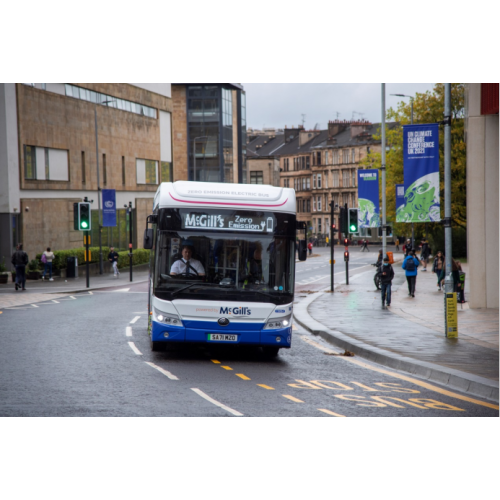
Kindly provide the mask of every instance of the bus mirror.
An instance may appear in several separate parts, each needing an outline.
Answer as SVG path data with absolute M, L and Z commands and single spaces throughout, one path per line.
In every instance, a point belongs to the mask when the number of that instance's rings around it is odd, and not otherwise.
M 298 251 L 298 255 L 299 261 L 305 261 L 307 258 L 307 243 L 305 239 L 301 239 L 303 240 L 299 240 Z
M 144 240 L 143 245 L 144 249 L 152 249 L 153 247 L 153 229 L 146 229 L 144 233 Z

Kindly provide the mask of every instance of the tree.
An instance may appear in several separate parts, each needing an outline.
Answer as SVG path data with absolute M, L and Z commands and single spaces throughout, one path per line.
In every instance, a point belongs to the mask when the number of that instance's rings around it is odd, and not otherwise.
M 465 84 L 451 84 L 451 95 L 452 122 L 451 131 L 451 159 L 452 223 L 454 227 L 466 228 L 466 147 L 464 134 L 465 98 Z M 395 222 L 395 184 L 404 184 L 403 161 L 403 125 L 411 124 L 411 103 L 400 102 L 396 109 L 389 108 L 386 115 L 386 181 L 387 219 Z M 414 124 L 436 123 L 444 120 L 444 84 L 439 83 L 434 87 L 433 92 L 417 93 L 414 99 Z M 439 132 L 440 170 L 440 193 L 441 213 L 444 217 L 444 128 L 442 125 Z M 380 169 L 381 163 L 381 153 L 370 153 L 365 159 L 360 162 L 360 166 Z M 408 234 L 409 224 L 401 223 L 394 225 L 395 234 Z M 441 225 L 434 223 L 428 223 L 428 231 L 431 235 L 442 231 Z M 419 234 L 423 234 L 424 224 L 415 224 L 415 228 Z M 374 138 L 380 140 L 381 134 L 380 128 Z

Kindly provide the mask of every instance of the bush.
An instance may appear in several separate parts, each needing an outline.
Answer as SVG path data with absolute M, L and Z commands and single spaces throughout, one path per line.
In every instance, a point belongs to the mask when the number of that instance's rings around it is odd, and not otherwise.
M 467 235 L 465 229 L 456 227 L 457 228 L 452 228 L 452 240 L 453 258 L 467 257 Z M 445 245 L 444 230 L 439 230 L 435 234 L 429 235 L 429 243 L 432 250 L 432 254 L 435 255 L 437 251 L 445 252 Z
M 137 249 L 133 251 L 133 259 L 132 261 L 133 265 L 137 265 L 142 264 L 149 263 L 150 257 L 150 250 L 144 249 Z M 119 257 L 118 260 L 118 268 L 124 268 L 130 266 L 129 255 L 129 251 L 118 252 Z

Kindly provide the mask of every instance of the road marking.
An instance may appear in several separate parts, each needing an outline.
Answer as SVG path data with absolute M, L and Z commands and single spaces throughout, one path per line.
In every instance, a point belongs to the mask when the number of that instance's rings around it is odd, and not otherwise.
M 57 304 L 60 303 L 60 302 L 56 300 L 52 300 L 52 302 Z
M 130 320 L 130 324 L 132 324 L 136 323 L 137 320 L 140 319 L 140 316 L 136 316 L 131 322 Z
M 128 343 L 130 347 L 134 352 L 134 353 L 138 355 L 142 355 L 142 354 L 137 348 L 134 343 L 135 342 L 128 342 Z
M 195 388 L 192 388 L 193 391 L 206 400 L 236 416 L 243 416 L 243 414 L 215 400 L 209 396 L 199 389 Z
M 37 308 L 40 306 L 34 305 L 36 304 L 31 304 L 32 307 Z
M 407 381 L 414 384 L 440 394 L 468 402 L 478 405 L 487 407 L 492 409 L 499 410 L 499 406 L 491 403 L 485 402 L 466 396 L 451 392 L 451 391 L 434 386 L 426 382 L 421 381 L 405 375 L 396 373 L 370 365 L 362 361 L 351 358 L 352 357 L 339 356 L 340 359 L 347 362 L 352 363 L 366 369 L 374 371 L 396 378 Z M 333 350 L 326 348 L 315 342 L 308 339 L 304 336 L 300 336 L 305 342 L 325 352 L 331 353 L 335 353 Z
M 170 372 L 158 366 L 153 363 L 149 362 L 144 362 L 148 365 L 154 368 L 172 380 L 179 380 L 177 377 Z
M 72 296 L 70 296 L 71 299 L 76 300 L 76 297 Z
M 292 330 L 293 330 L 297 331 L 298 329 L 296 325 L 294 324 L 292 324 Z
M 265 389 L 269 390 L 273 390 L 275 389 L 271 387 L 263 384 L 256 384 L 259 386 Z
M 338 414 L 326 409 L 319 409 L 317 410 L 333 416 L 340 417 L 345 417 L 345 415 Z
M 226 370 L 230 370 L 232 371 L 233 369 L 231 367 L 223 365 L 220 366 Z
M 290 395 L 281 395 L 284 397 L 292 401 L 299 403 L 303 403 L 305 402 L 301 400 Z
M 236 374 L 236 376 L 237 376 L 244 380 L 251 380 L 251 379 L 243 374 Z
M 216 364 L 220 364 L 220 361 L 216 360 L 211 360 L 212 362 Z
M 88 293 L 89 295 L 93 295 L 93 292 L 89 291 Z
M 127 326 L 126 329 L 126 335 L 127 337 L 131 337 L 132 335 L 132 328 L 129 326 Z
M 114 292 L 127 292 L 131 289 L 130 288 L 126 288 L 124 289 L 114 290 Z

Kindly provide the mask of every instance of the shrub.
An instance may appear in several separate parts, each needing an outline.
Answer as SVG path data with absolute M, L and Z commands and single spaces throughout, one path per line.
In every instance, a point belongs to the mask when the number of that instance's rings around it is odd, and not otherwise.
M 150 257 L 150 250 L 144 249 L 137 249 L 133 251 L 133 257 L 132 261 L 133 265 L 137 265 L 142 264 L 149 263 Z M 124 268 L 130 266 L 129 255 L 129 251 L 118 252 L 119 257 L 118 260 L 118 268 Z

